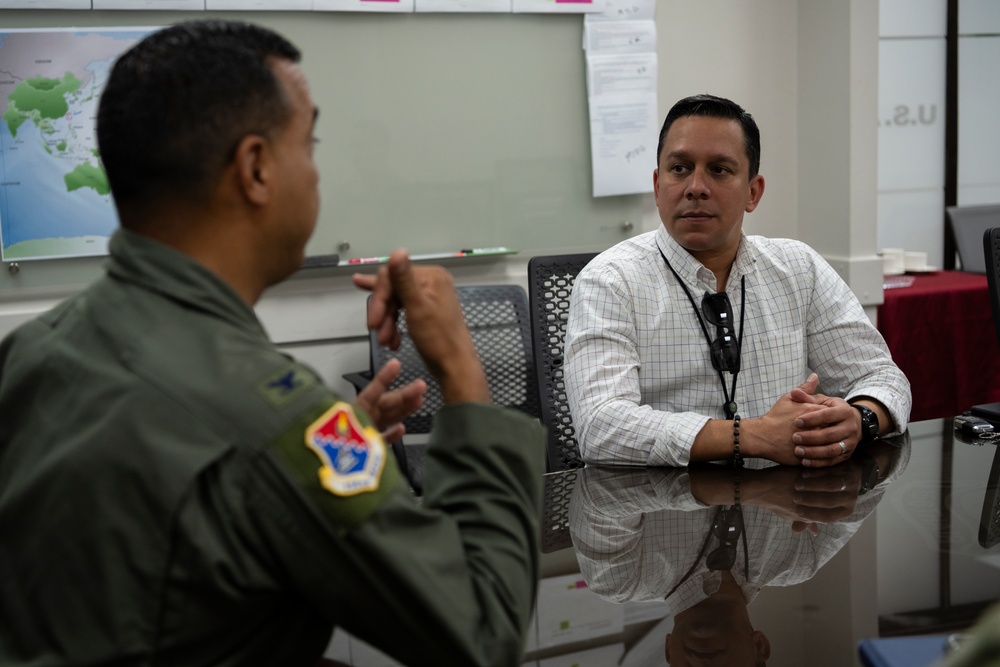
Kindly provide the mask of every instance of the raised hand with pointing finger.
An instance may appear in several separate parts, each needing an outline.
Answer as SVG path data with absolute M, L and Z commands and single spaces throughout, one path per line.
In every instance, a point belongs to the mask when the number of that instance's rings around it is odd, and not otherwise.
M 387 264 L 374 275 L 356 274 L 353 279 L 356 286 L 371 292 L 368 316 L 368 327 L 376 331 L 379 343 L 397 349 L 400 342 L 397 326 L 398 312 L 405 308 L 409 333 L 428 369 L 440 383 L 445 404 L 460 402 L 490 402 L 490 395 L 484 371 L 466 325 L 450 273 L 438 266 L 414 266 L 405 250 L 398 250 L 391 254 Z

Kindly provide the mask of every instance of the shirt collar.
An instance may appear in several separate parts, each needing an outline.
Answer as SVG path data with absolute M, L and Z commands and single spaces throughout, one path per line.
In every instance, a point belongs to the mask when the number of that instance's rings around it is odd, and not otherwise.
M 256 331 L 266 339 L 266 334 L 252 308 L 226 283 L 214 273 L 187 255 L 167 245 L 135 232 L 119 228 L 113 233 L 109 244 L 110 260 L 106 266 L 107 273 L 113 278 L 137 285 L 149 291 L 183 304 L 188 307 L 204 311 L 240 327 Z
M 696 286 L 703 284 L 711 286 L 715 284 L 715 276 L 672 238 L 666 230 L 665 225 L 659 224 L 656 233 L 656 243 L 678 275 L 689 285 Z M 746 235 L 741 232 L 740 244 L 728 281 L 730 285 L 745 275 L 752 275 L 755 269 L 756 261 L 756 251 Z

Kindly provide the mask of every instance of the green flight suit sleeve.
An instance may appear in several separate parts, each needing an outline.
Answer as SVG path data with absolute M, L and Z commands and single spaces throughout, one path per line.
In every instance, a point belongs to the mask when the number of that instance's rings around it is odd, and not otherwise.
M 945 659 L 936 664 L 936 667 L 1000 667 L 1000 605 L 993 605 L 977 622 L 974 627 L 966 632 L 958 648 L 947 655 Z
M 425 489 L 422 503 L 413 497 L 391 459 L 380 489 L 317 504 L 315 482 L 289 474 L 281 456 L 264 457 L 259 467 L 262 477 L 248 502 L 264 545 L 302 596 L 335 624 L 408 665 L 519 665 L 534 603 L 538 572 L 542 477 L 544 470 L 545 432 L 534 418 L 490 405 L 449 405 L 438 413 L 427 452 Z

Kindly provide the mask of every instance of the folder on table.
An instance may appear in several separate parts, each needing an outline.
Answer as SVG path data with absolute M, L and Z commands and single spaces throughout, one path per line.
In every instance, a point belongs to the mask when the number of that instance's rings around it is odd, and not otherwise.
M 858 648 L 862 664 L 866 667 L 929 667 L 939 661 L 945 654 L 948 644 L 948 634 L 938 635 L 879 638 L 865 639 L 860 642 Z

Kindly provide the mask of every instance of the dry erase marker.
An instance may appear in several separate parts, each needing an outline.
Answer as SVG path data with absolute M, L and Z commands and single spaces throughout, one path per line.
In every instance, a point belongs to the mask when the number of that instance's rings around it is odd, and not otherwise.
M 508 252 L 508 248 L 504 247 L 493 247 L 489 248 L 484 248 L 462 249 L 460 252 L 465 255 L 486 254 L 495 254 Z
M 349 259 L 349 264 L 367 264 L 380 263 L 385 261 L 389 258 L 375 257 L 370 257 L 368 258 L 353 258 Z

